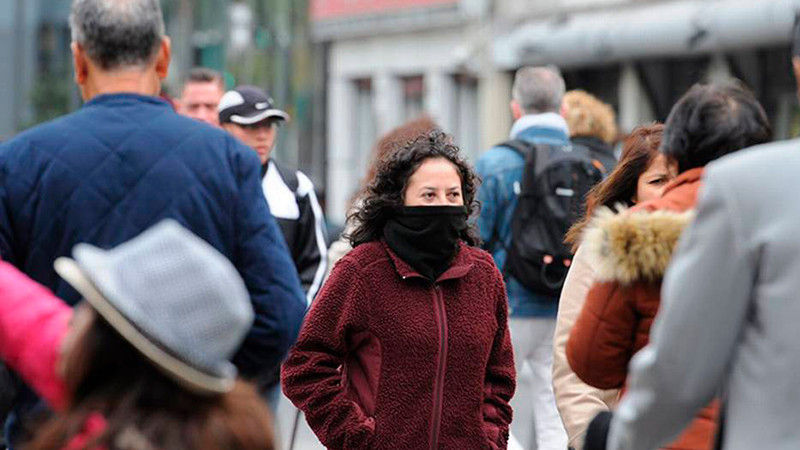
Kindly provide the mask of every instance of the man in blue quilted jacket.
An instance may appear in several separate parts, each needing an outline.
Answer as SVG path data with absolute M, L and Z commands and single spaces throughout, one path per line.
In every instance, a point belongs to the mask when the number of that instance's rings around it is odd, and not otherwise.
M 260 164 L 257 154 L 223 131 L 175 113 L 168 103 L 158 98 L 161 80 L 166 77 L 170 58 L 170 39 L 164 35 L 164 24 L 158 0 L 74 0 L 70 18 L 75 79 L 86 103 L 79 111 L 25 132 L 0 146 L 0 256 L 73 305 L 81 296 L 55 274 L 53 260 L 69 254 L 73 246 L 82 241 L 107 249 L 121 244 L 167 216 L 178 221 L 231 259 L 246 282 L 256 314 L 254 325 L 233 361 L 244 378 L 259 379 L 273 374 L 296 337 L 307 305 L 286 244 L 262 194 Z M 19 427 L 10 427 L 12 443 L 18 436 Z

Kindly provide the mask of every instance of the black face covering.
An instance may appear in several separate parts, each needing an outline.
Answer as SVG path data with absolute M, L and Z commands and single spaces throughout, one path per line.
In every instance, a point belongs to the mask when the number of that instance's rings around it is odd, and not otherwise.
M 393 217 L 388 220 L 383 231 L 384 238 L 391 249 L 404 261 L 410 265 L 423 276 L 434 282 L 449 266 L 458 248 L 458 242 L 461 234 L 467 227 L 467 209 L 462 206 L 415 206 L 400 208 Z

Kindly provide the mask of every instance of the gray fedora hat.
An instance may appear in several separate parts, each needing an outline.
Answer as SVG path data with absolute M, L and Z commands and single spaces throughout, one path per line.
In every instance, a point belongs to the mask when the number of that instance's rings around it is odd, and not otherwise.
M 233 265 L 214 248 L 172 220 L 167 218 L 133 239 L 110 250 L 105 250 L 86 244 L 77 244 L 73 250 L 74 259 L 62 257 L 55 261 L 55 268 L 116 331 L 159 369 L 185 387 L 196 392 L 209 394 L 226 392 L 233 388 L 237 372 L 230 360 L 252 325 L 254 314 L 247 289 Z

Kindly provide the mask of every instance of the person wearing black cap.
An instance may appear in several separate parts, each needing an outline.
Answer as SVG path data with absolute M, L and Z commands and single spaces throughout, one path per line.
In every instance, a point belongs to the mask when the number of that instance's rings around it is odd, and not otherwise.
M 317 200 L 312 181 L 302 172 L 289 169 L 275 161 L 271 156 L 277 137 L 279 124 L 290 120 L 290 116 L 284 111 L 275 107 L 272 99 L 263 89 L 253 86 L 240 86 L 224 94 L 219 105 L 219 122 L 224 129 L 257 152 L 262 164 L 262 186 L 272 214 L 280 226 L 300 277 L 309 304 L 321 286 L 327 267 L 327 240 L 322 211 Z

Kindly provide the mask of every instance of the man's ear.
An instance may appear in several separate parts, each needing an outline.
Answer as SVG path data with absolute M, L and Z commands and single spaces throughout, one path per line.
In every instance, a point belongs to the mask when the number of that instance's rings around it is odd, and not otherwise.
M 73 61 L 75 81 L 77 85 L 82 86 L 88 77 L 88 67 L 89 65 L 85 51 L 78 42 L 72 42 L 70 47 L 71 49 Z
M 516 120 L 520 119 L 524 114 L 522 109 L 518 102 L 515 100 L 511 100 L 510 105 L 512 113 L 513 118 Z
M 794 56 L 793 55 L 792 60 L 793 69 L 797 85 L 798 96 L 800 97 L 800 56 Z
M 171 42 L 170 37 L 164 36 L 161 43 L 156 61 L 156 72 L 160 79 L 165 79 L 168 74 L 171 57 Z

